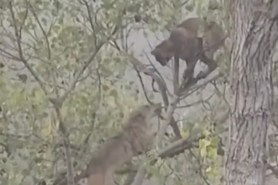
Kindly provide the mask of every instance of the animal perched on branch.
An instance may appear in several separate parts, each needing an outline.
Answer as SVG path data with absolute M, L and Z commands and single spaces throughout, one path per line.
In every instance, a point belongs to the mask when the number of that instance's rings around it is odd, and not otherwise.
M 147 151 L 149 150 L 152 144 L 153 140 L 158 128 L 158 123 L 155 123 L 155 117 L 160 114 L 161 108 L 160 104 L 158 105 L 146 105 L 142 106 L 133 112 L 127 121 L 122 131 L 116 136 L 112 138 L 106 143 L 103 146 L 96 154 L 91 161 L 87 170 L 88 172 L 88 185 L 113 185 L 113 175 L 114 171 L 126 162 L 132 159 L 132 157 Z
M 217 23 L 213 22 L 207 22 L 202 19 L 198 18 L 189 18 L 174 28 L 171 33 L 169 38 L 161 42 L 151 53 L 162 66 L 165 66 L 174 55 L 175 59 L 175 62 L 178 63 L 178 59 L 180 58 L 186 61 L 187 67 L 184 73 L 183 77 L 188 81 L 192 80 L 195 66 L 196 63 L 199 59 L 208 65 L 209 69 L 208 73 L 198 73 L 197 79 L 203 78 L 206 76 L 217 67 L 216 63 L 213 59 L 213 55 L 223 44 L 225 39 L 225 35 L 223 30 Z

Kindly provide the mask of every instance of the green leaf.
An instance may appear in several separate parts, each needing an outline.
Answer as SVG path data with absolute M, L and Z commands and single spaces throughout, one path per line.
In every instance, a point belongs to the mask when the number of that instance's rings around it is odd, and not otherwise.
M 217 147 L 213 146 L 214 147 L 208 147 L 207 154 L 209 158 L 214 160 L 217 159 L 218 155 L 217 154 Z
M 16 108 L 14 107 L 18 107 L 18 108 L 25 104 L 26 102 L 26 95 L 24 90 L 19 88 L 16 89 L 16 87 L 11 93 L 9 97 L 9 98 L 8 102 L 10 106 Z
M 200 153 L 202 157 L 206 157 L 207 155 L 207 147 L 211 144 L 210 140 L 205 139 L 201 139 L 200 141 L 199 139 L 199 145 Z

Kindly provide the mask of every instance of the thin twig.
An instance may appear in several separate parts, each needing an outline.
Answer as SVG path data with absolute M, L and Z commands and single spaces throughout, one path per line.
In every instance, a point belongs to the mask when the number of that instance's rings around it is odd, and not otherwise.
M 3 57 L 18 61 L 21 61 L 21 59 L 16 56 L 15 56 L 12 54 L 8 52 L 3 49 L 0 48 L 0 52 L 4 53 L 0 55 L 4 56 Z
M 38 17 L 38 16 L 35 11 L 33 7 L 30 2 L 28 2 L 28 6 L 29 6 L 32 13 L 42 32 L 45 38 L 47 49 L 48 57 L 49 61 L 51 57 L 51 51 L 49 41 L 47 34 L 44 29 Z
M 83 1 L 79 3 L 83 3 L 85 6 L 87 11 L 88 17 L 89 22 L 92 30 L 93 32 L 94 42 L 96 46 L 97 44 L 97 40 L 95 27 L 93 23 L 92 15 L 90 7 L 87 1 L 83 0 L 81 0 Z
M 207 101 L 211 99 L 214 95 L 214 93 L 212 94 L 207 98 L 204 100 L 203 99 L 193 102 L 189 104 L 177 106 L 176 108 L 179 109 L 186 108 L 197 105 L 205 101 Z
M 165 81 L 163 77 L 156 67 L 153 63 L 150 58 L 144 50 L 144 53 L 146 57 L 148 60 L 148 61 L 151 65 L 155 71 L 159 76 L 162 80 L 163 78 L 163 81 Z M 169 92 L 168 88 L 167 91 L 168 92 Z
M 131 185 L 142 185 L 143 181 L 147 171 L 146 170 L 144 166 L 142 165 L 141 165 L 138 170 L 136 175 Z
M 208 185 L 210 185 L 210 184 L 207 179 L 204 175 L 202 171 L 202 165 L 200 159 L 196 156 L 192 150 L 189 150 L 191 154 L 197 161 L 199 165 L 199 174 L 202 178 L 204 182 Z
M 83 74 L 84 72 L 87 68 L 92 62 L 95 58 L 98 53 L 103 45 L 104 45 L 105 42 L 103 42 L 98 45 L 100 46 L 97 46 L 95 50 L 91 56 L 89 58 L 84 64 L 80 70 L 81 71 L 78 71 L 76 76 L 72 83 L 71 84 L 69 88 L 64 94 L 61 98 L 61 102 L 65 102 L 64 101 L 74 89 L 75 89 L 76 85 L 80 79 L 80 78 Z
M 16 23 L 15 15 L 13 9 L 12 1 L 10 1 L 9 6 L 9 8 L 11 15 L 14 28 L 15 38 L 16 36 L 16 41 L 18 49 L 19 57 L 21 61 L 24 65 L 29 71 L 35 79 L 39 84 L 41 88 L 45 94 L 47 96 L 48 96 L 48 92 L 45 86 L 44 85 L 43 81 L 41 80 L 37 74 L 29 64 L 25 58 L 23 54 L 23 52 L 21 44 L 21 32 L 20 34 L 17 26 Z
M 271 165 L 268 163 L 266 165 L 268 170 L 269 168 L 271 171 L 278 180 L 278 166 L 275 167 Z
M 171 126 L 176 137 L 175 140 L 177 139 L 181 139 L 182 137 L 181 133 L 176 120 L 175 120 L 174 116 L 172 116 L 170 122 L 170 126 Z
M 147 75 L 151 76 L 157 83 L 163 100 L 164 104 L 168 106 L 169 105 L 169 101 L 167 95 L 167 87 L 166 82 L 162 79 L 150 69 L 149 69 L 137 59 L 133 56 L 123 51 L 121 51 L 124 55 L 128 56 L 131 60 L 130 61 L 138 71 L 142 72 Z
M 183 98 L 187 97 L 200 88 L 203 87 L 212 81 L 216 79 L 221 75 L 218 70 L 218 68 L 215 69 L 215 70 L 208 75 L 205 79 L 197 81 L 199 82 L 195 84 L 190 87 L 187 88 L 181 91 L 181 99 L 185 99 Z
M 198 143 L 200 139 L 204 138 L 204 136 L 199 136 L 195 138 L 192 138 L 180 139 L 174 142 L 167 146 L 158 153 L 158 156 L 162 158 L 166 158 L 173 157 L 177 155 L 178 155 L 186 150 L 196 146 Z
M 179 85 L 180 87 L 179 82 L 179 57 L 175 56 L 174 55 L 173 67 L 174 65 L 173 70 L 173 85 L 174 91 L 173 89 L 174 94 L 177 94 L 178 93 Z
M 58 120 L 59 120 L 59 129 L 62 134 L 62 139 L 65 151 L 65 156 L 67 164 L 67 181 L 68 185 L 75 185 L 74 176 L 74 172 L 71 154 L 70 143 L 67 133 L 60 111 L 61 106 L 60 108 L 58 105 L 54 105 Z
M 143 90 L 144 95 L 148 103 L 150 103 L 152 106 L 154 104 L 149 98 L 146 91 L 145 85 L 143 81 L 142 76 L 141 76 L 139 71 L 135 68 L 135 70 L 139 79 L 141 85 Z
M 110 39 L 111 41 L 112 36 L 116 34 L 117 32 L 117 30 L 114 30 L 112 34 L 108 36 L 107 37 L 104 41 L 99 42 L 98 46 L 97 44 L 95 50 L 91 56 L 89 58 L 84 64 L 80 70 L 81 71 L 78 71 L 75 78 L 69 88 L 64 94 L 61 98 L 61 102 L 65 102 L 64 101 L 75 88 L 80 79 L 84 72 L 88 67 L 94 60 L 97 55 L 102 47 L 103 47 L 105 43 L 109 43 Z
M 173 100 L 168 107 L 168 108 L 164 117 L 165 118 L 162 123 L 162 125 L 157 135 L 157 144 L 158 146 L 161 141 L 163 136 L 166 131 L 167 127 L 170 123 L 171 122 L 171 118 L 177 105 L 180 101 L 180 100 L 185 98 L 200 88 L 204 86 L 213 80 L 214 80 L 219 77 L 219 73 L 216 69 L 215 71 L 217 72 L 213 73 L 212 73 L 206 78 L 199 83 L 198 83 L 190 88 L 183 90 L 182 95 L 180 96 L 174 96 L 174 98 Z M 191 90 L 192 89 L 194 90 Z

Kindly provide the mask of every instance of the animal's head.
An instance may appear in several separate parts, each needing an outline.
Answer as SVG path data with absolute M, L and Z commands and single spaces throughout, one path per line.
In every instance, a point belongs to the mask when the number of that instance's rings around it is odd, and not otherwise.
M 174 55 L 174 46 L 172 42 L 168 39 L 163 41 L 158 45 L 157 45 L 155 49 L 151 52 L 152 56 L 153 54 L 155 58 L 162 66 L 165 66 L 168 62 Z
M 147 119 L 147 120 L 157 116 L 160 115 L 162 107 L 160 103 L 159 104 L 149 105 L 143 105 L 141 106 L 135 111 L 134 112 L 135 115 L 139 115 L 145 119 Z
M 131 123 L 131 125 L 137 125 L 139 121 L 141 124 L 145 123 L 149 123 L 154 118 L 158 116 L 160 116 L 161 111 L 162 107 L 161 104 L 157 104 L 153 105 L 143 105 L 134 110 L 131 114 L 130 114 L 128 123 Z

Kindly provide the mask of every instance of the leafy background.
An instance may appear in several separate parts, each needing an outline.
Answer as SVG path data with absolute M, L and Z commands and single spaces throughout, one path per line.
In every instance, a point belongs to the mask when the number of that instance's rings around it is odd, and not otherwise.
M 66 172 L 66 163 L 63 142 L 63 135 L 60 130 L 60 122 L 54 107 L 60 97 L 66 97 L 61 105 L 60 110 L 69 141 L 74 168 L 76 172 L 83 170 L 91 156 L 104 141 L 117 133 L 131 111 L 139 105 L 146 102 L 139 79 L 125 52 L 132 54 L 142 62 L 148 64 L 148 56 L 167 79 L 167 70 L 156 64 L 149 52 L 155 45 L 168 35 L 172 27 L 187 17 L 198 16 L 215 21 L 223 26 L 227 32 L 231 27 L 228 15 L 228 3 L 223 0 L 98 0 L 91 1 L 81 0 L 68 1 L 64 0 L 16 0 L 12 1 L 2 0 L 0 6 L 0 110 L 0 183 L 9 185 L 52 184 L 59 175 Z M 205 135 L 194 148 L 172 158 L 164 159 L 159 159 L 155 165 L 147 167 L 149 178 L 157 184 L 222 184 L 223 167 L 223 146 L 226 142 L 227 124 L 227 80 L 229 69 L 229 55 L 228 51 L 221 51 L 217 58 L 223 76 L 207 86 L 199 90 L 181 103 L 188 105 L 179 109 L 176 114 L 181 131 L 184 138 L 200 134 Z M 19 54 L 14 25 L 21 30 L 22 53 L 30 68 L 29 70 Z M 147 93 L 154 101 L 161 101 L 157 94 L 152 91 L 149 77 L 143 76 L 144 83 L 147 87 Z M 122 185 L 125 181 L 127 174 L 121 174 L 118 179 Z M 165 139 L 165 145 L 170 142 L 172 132 L 169 137 Z M 14 13 L 14 20 L 10 9 L 10 2 Z M 140 156 L 134 163 L 141 163 Z

